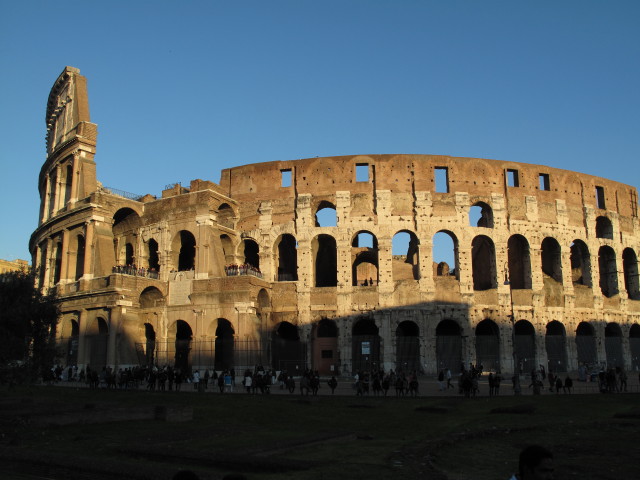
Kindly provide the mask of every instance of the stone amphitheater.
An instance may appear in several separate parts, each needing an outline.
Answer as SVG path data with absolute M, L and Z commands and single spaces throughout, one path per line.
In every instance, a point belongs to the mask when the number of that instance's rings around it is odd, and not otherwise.
M 33 265 L 39 268 L 39 286 L 57 297 L 62 313 L 57 335 L 63 364 L 95 368 L 159 364 L 191 369 L 269 368 L 299 372 L 309 367 L 323 374 L 350 374 L 362 370 L 392 369 L 430 374 L 449 368 L 456 374 L 461 365 L 482 365 L 485 371 L 528 371 L 539 366 L 560 372 L 604 366 L 640 370 L 640 298 L 637 254 L 640 244 L 637 189 L 630 186 L 594 176 L 544 166 L 492 160 L 431 155 L 360 155 L 257 163 L 222 170 L 219 183 L 199 179 L 166 187 L 160 197 L 134 195 L 101 185 L 96 173 L 97 126 L 90 121 L 86 79 L 76 68 L 66 67 L 54 84 L 47 103 L 47 156 L 38 180 L 41 203 L 39 223 L 29 242 Z M 448 237 L 451 251 L 447 263 L 434 257 L 434 238 Z

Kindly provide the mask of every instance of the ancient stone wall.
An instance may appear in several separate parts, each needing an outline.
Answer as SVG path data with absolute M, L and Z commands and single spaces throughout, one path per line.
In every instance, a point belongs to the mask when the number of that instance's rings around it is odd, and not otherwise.
M 101 187 L 95 176 L 95 135 L 89 140 L 71 126 L 59 147 L 54 143 L 41 173 L 41 221 L 30 242 L 34 265 L 41 267 L 40 286 L 57 293 L 63 313 L 60 341 L 77 345 L 67 359 L 69 363 L 120 366 L 153 362 L 175 364 L 185 368 L 243 368 L 260 364 L 278 369 L 313 368 L 324 373 L 379 369 L 434 373 L 445 367 L 457 371 L 460 364 L 481 363 L 488 369 L 508 371 L 544 366 L 559 371 L 575 370 L 582 364 L 640 368 L 640 298 L 637 257 L 640 244 L 636 188 L 605 179 L 544 166 L 493 160 L 429 155 L 362 155 L 259 163 L 223 170 L 218 184 L 200 179 L 164 190 L 161 197 L 130 197 Z M 52 92 L 66 91 L 64 82 L 87 89 L 76 71 L 66 69 Z M 452 244 L 448 263 L 438 260 L 433 247 L 444 234 Z M 78 127 L 89 120 L 78 115 Z M 75 97 L 87 96 L 81 88 Z

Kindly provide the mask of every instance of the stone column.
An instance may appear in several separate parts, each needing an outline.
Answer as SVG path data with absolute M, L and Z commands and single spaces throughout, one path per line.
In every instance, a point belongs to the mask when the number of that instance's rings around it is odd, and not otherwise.
M 86 330 L 88 319 L 88 314 L 86 309 L 80 309 L 78 317 L 79 329 L 78 342 L 78 349 L 77 362 L 78 370 L 84 369 L 87 363 L 88 363 L 88 359 L 84 357 L 86 357 L 86 342 L 85 344 L 86 336 Z
M 43 206 L 41 214 L 41 223 L 45 221 L 49 218 L 50 201 L 51 189 L 50 178 L 48 174 L 45 177 L 45 187 L 44 196 L 42 200 Z
M 83 269 L 83 279 L 88 280 L 94 277 L 94 273 L 92 267 L 93 266 L 94 250 L 94 224 L 93 220 L 90 220 L 85 223 L 85 255 Z
M 116 342 L 118 333 L 120 329 L 120 322 L 122 314 L 122 307 L 113 307 L 109 313 L 109 331 L 107 353 L 106 365 L 115 368 L 117 361 L 117 347 Z
M 67 283 L 68 279 L 68 274 L 69 242 L 69 233 L 67 229 L 62 229 L 62 241 L 61 256 L 60 279 L 60 283 Z

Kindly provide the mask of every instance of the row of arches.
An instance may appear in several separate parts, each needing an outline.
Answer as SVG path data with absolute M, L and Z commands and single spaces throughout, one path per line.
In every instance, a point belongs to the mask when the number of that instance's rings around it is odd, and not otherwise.
M 505 333 L 513 335 L 517 368 L 522 372 L 528 372 L 541 365 L 534 326 L 527 320 L 516 321 L 511 332 L 503 332 L 495 321 L 486 319 L 478 323 L 470 338 L 463 336 L 463 328 L 454 320 L 446 319 L 438 323 L 435 329 L 435 338 L 425 339 L 416 321 L 406 320 L 397 325 L 392 345 L 384 345 L 379 328 L 372 318 L 363 318 L 355 322 L 349 331 L 351 365 L 343 363 L 341 351 L 345 345 L 336 322 L 329 319 L 322 319 L 312 327 L 310 346 L 302 339 L 299 327 L 288 322 L 280 322 L 260 341 L 249 343 L 238 338 L 231 322 L 221 317 L 215 322 L 213 340 L 195 342 L 192 329 L 188 322 L 181 320 L 175 322 L 168 328 L 168 339 L 158 343 L 156 332 L 151 324 L 144 323 L 144 344 L 139 344 L 138 359 L 140 364 L 168 363 L 187 372 L 194 367 L 221 370 L 261 363 L 279 370 L 300 371 L 310 366 L 324 374 L 338 373 L 342 368 L 353 372 L 381 368 L 390 348 L 394 358 L 393 369 L 406 372 L 415 371 L 428 373 L 449 369 L 455 373 L 470 360 L 490 371 L 511 371 L 514 365 L 510 359 L 507 365 L 502 364 L 511 355 L 505 355 L 505 349 L 512 349 L 504 338 Z M 622 329 L 618 323 L 607 323 L 604 329 L 604 341 L 605 359 L 599 358 L 597 345 L 600 340 L 592 323 L 582 321 L 573 333 L 574 345 L 570 345 L 564 325 L 558 321 L 551 321 L 546 325 L 544 335 L 544 350 L 549 371 L 564 372 L 579 365 L 596 366 L 605 360 L 608 367 L 626 367 Z M 109 331 L 106 321 L 98 316 L 84 338 L 86 362 L 94 369 L 107 365 L 107 350 Z M 632 370 L 640 369 L 640 325 L 634 323 L 629 330 L 629 356 Z M 70 320 L 70 326 L 66 327 L 70 336 L 64 339 L 67 347 L 67 364 L 77 364 L 79 330 L 77 320 Z M 474 358 L 468 358 L 467 340 L 473 343 Z M 426 358 L 436 359 L 427 362 Z

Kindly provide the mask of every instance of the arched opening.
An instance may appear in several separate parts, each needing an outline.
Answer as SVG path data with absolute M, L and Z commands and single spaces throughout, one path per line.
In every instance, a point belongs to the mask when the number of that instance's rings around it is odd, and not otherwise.
M 152 366 L 155 362 L 156 338 L 156 334 L 154 329 L 152 325 L 148 323 L 144 323 L 145 333 L 145 361 L 147 366 Z
M 443 230 L 436 233 L 433 237 L 432 242 L 433 248 L 432 253 L 433 257 L 433 261 L 436 266 L 434 274 L 437 276 L 452 276 L 458 279 L 459 275 L 458 242 L 457 237 L 450 231 Z
M 152 238 L 148 242 L 148 269 L 153 272 L 160 272 L 159 256 L 158 252 L 159 246 L 156 240 Z
M 113 221 L 112 230 L 114 241 L 115 262 L 120 265 L 133 265 L 136 260 L 134 253 L 133 244 L 136 235 L 140 226 L 140 217 L 132 208 L 120 208 L 113 216 Z
M 563 280 L 562 275 L 562 266 L 561 249 L 559 243 L 554 238 L 548 237 L 542 241 L 541 261 L 543 274 L 557 282 L 562 284 Z
M 635 251 L 630 248 L 625 248 L 622 255 L 624 276 L 625 287 L 629 299 L 636 300 L 640 300 L 638 265 L 637 257 Z
M 331 235 L 321 234 L 312 240 L 312 248 L 314 257 L 315 273 L 315 287 L 333 287 L 337 286 L 337 248 L 336 241 Z
M 75 319 L 68 319 L 63 325 L 61 339 L 61 344 L 65 346 L 66 351 L 65 352 L 66 366 L 72 366 L 77 365 L 77 360 L 79 340 L 79 322 Z
M 297 264 L 297 241 L 292 235 L 284 233 L 277 244 L 277 252 L 276 259 L 278 266 L 277 277 L 277 281 L 298 281 Z
M 477 202 L 471 206 L 469 210 L 469 223 L 471 227 L 476 227 L 493 228 L 494 226 L 493 213 L 491 207 L 487 204 L 483 202 Z
M 413 372 L 422 372 L 420 357 L 420 335 L 418 325 L 412 321 L 402 321 L 396 329 L 396 372 L 403 372 L 406 374 Z
M 190 232 L 185 230 L 181 230 L 174 239 L 172 246 L 174 264 L 178 266 L 178 271 L 185 271 L 194 270 L 195 264 L 196 241 L 194 235 Z
M 576 333 L 576 344 L 578 361 L 579 365 L 583 365 L 589 368 L 593 367 L 598 363 L 596 341 L 593 326 L 588 322 L 582 322 L 577 326 Z
M 190 325 L 185 321 L 179 319 L 176 323 L 175 346 L 175 360 L 174 365 L 177 370 L 178 368 L 183 375 L 191 375 L 190 355 L 192 338 L 193 334 Z
M 604 216 L 600 216 L 596 218 L 596 237 L 606 239 L 613 239 L 613 227 L 610 219 Z
M 98 317 L 91 323 L 89 331 L 90 332 L 85 340 L 85 345 L 89 346 L 89 365 L 91 369 L 99 371 L 106 367 L 107 361 L 107 354 L 109 331 L 107 322 L 103 317 Z
M 476 354 L 476 365 L 482 365 L 484 371 L 489 371 L 500 372 L 500 353 L 499 330 L 498 326 L 492 319 L 485 319 L 478 323 L 475 330 Z
M 250 265 L 259 270 L 260 266 L 259 247 L 256 241 L 247 238 L 244 242 L 244 263 Z
M 77 235 L 76 240 L 76 256 L 75 277 L 75 281 L 78 281 L 84 274 L 85 250 L 85 239 L 83 235 Z
M 591 266 L 590 254 L 587 246 L 582 240 L 575 240 L 571 245 L 571 255 L 570 255 L 572 274 L 572 281 L 574 285 L 583 285 L 588 287 L 592 287 Z
M 146 287 L 141 293 L 139 299 L 140 307 L 144 309 L 149 308 L 154 309 L 165 305 L 164 297 L 160 290 L 155 287 Z
M 285 370 L 294 375 L 303 373 L 306 367 L 306 352 L 304 346 L 301 342 L 298 327 L 288 322 L 281 322 L 274 330 L 272 336 L 272 364 L 275 369 L 281 371 Z
M 508 241 L 508 266 L 509 280 L 511 289 L 532 289 L 531 271 L 530 250 L 528 241 L 521 235 L 512 235 Z
M 132 244 L 130 243 L 126 243 L 125 246 L 124 264 L 128 266 L 130 266 L 134 265 L 134 248 Z
M 617 264 L 614 250 L 608 246 L 602 246 L 599 250 L 598 261 L 599 263 L 600 279 L 599 283 L 601 291 L 604 296 L 609 298 L 619 294 L 618 286 L 617 271 Z
M 461 366 L 463 365 L 461 328 L 455 321 L 446 319 L 440 322 L 436 328 L 436 351 L 437 371 L 445 371 L 449 369 L 452 371 L 459 371 Z
M 473 239 L 472 244 L 472 269 L 474 290 L 479 291 L 497 288 L 497 278 L 495 248 L 493 242 L 488 236 L 480 235 Z
M 516 322 L 514 326 L 516 357 L 518 361 L 518 371 L 521 373 L 527 373 L 538 367 L 536 360 L 535 351 L 535 330 L 532 324 L 529 321 L 521 320 Z
M 235 213 L 231 206 L 227 203 L 223 203 L 218 207 L 217 222 L 218 224 L 231 229 L 235 228 L 234 220 L 235 222 Z
M 235 333 L 231 323 L 227 320 L 222 318 L 217 318 L 217 327 L 215 331 L 215 342 L 214 369 L 218 371 L 231 370 L 234 366 L 234 337 Z
M 548 372 L 567 372 L 566 332 L 563 324 L 555 320 L 548 323 L 546 327 L 545 344 L 548 362 Z
M 314 327 L 313 346 L 313 361 L 314 369 L 318 371 L 321 375 L 336 375 L 339 373 L 338 369 L 340 362 L 338 355 L 338 329 L 335 321 L 324 318 L 320 320 Z
M 640 324 L 633 324 L 630 329 L 629 334 L 629 343 L 631 359 L 631 366 L 632 370 L 636 372 L 640 370 Z
M 62 254 L 62 243 L 57 242 L 55 246 L 54 268 L 53 275 L 53 281 L 54 285 L 59 283 L 61 279 Z
M 362 318 L 353 325 L 352 332 L 352 373 L 377 371 L 380 367 L 380 343 L 379 330 L 373 319 L 369 318 Z
M 395 234 L 392 240 L 392 273 L 394 281 L 407 280 L 420 280 L 419 253 L 419 241 L 414 232 L 403 230 Z
M 64 192 L 64 202 L 61 206 L 63 209 L 71 199 L 72 193 L 73 169 L 72 165 L 67 165 L 65 171 L 65 176 L 64 181 L 65 179 Z
M 335 205 L 331 203 L 326 201 L 322 201 L 319 205 L 315 215 L 315 227 L 337 227 L 337 214 Z
M 615 323 L 608 323 L 605 328 L 605 345 L 607 366 L 608 368 L 619 367 L 624 368 L 624 362 L 622 348 L 622 333 L 619 324 Z
M 378 247 L 377 238 L 369 232 L 365 231 L 360 231 L 353 237 L 351 247 L 352 275 L 352 286 L 371 286 L 378 284 Z

